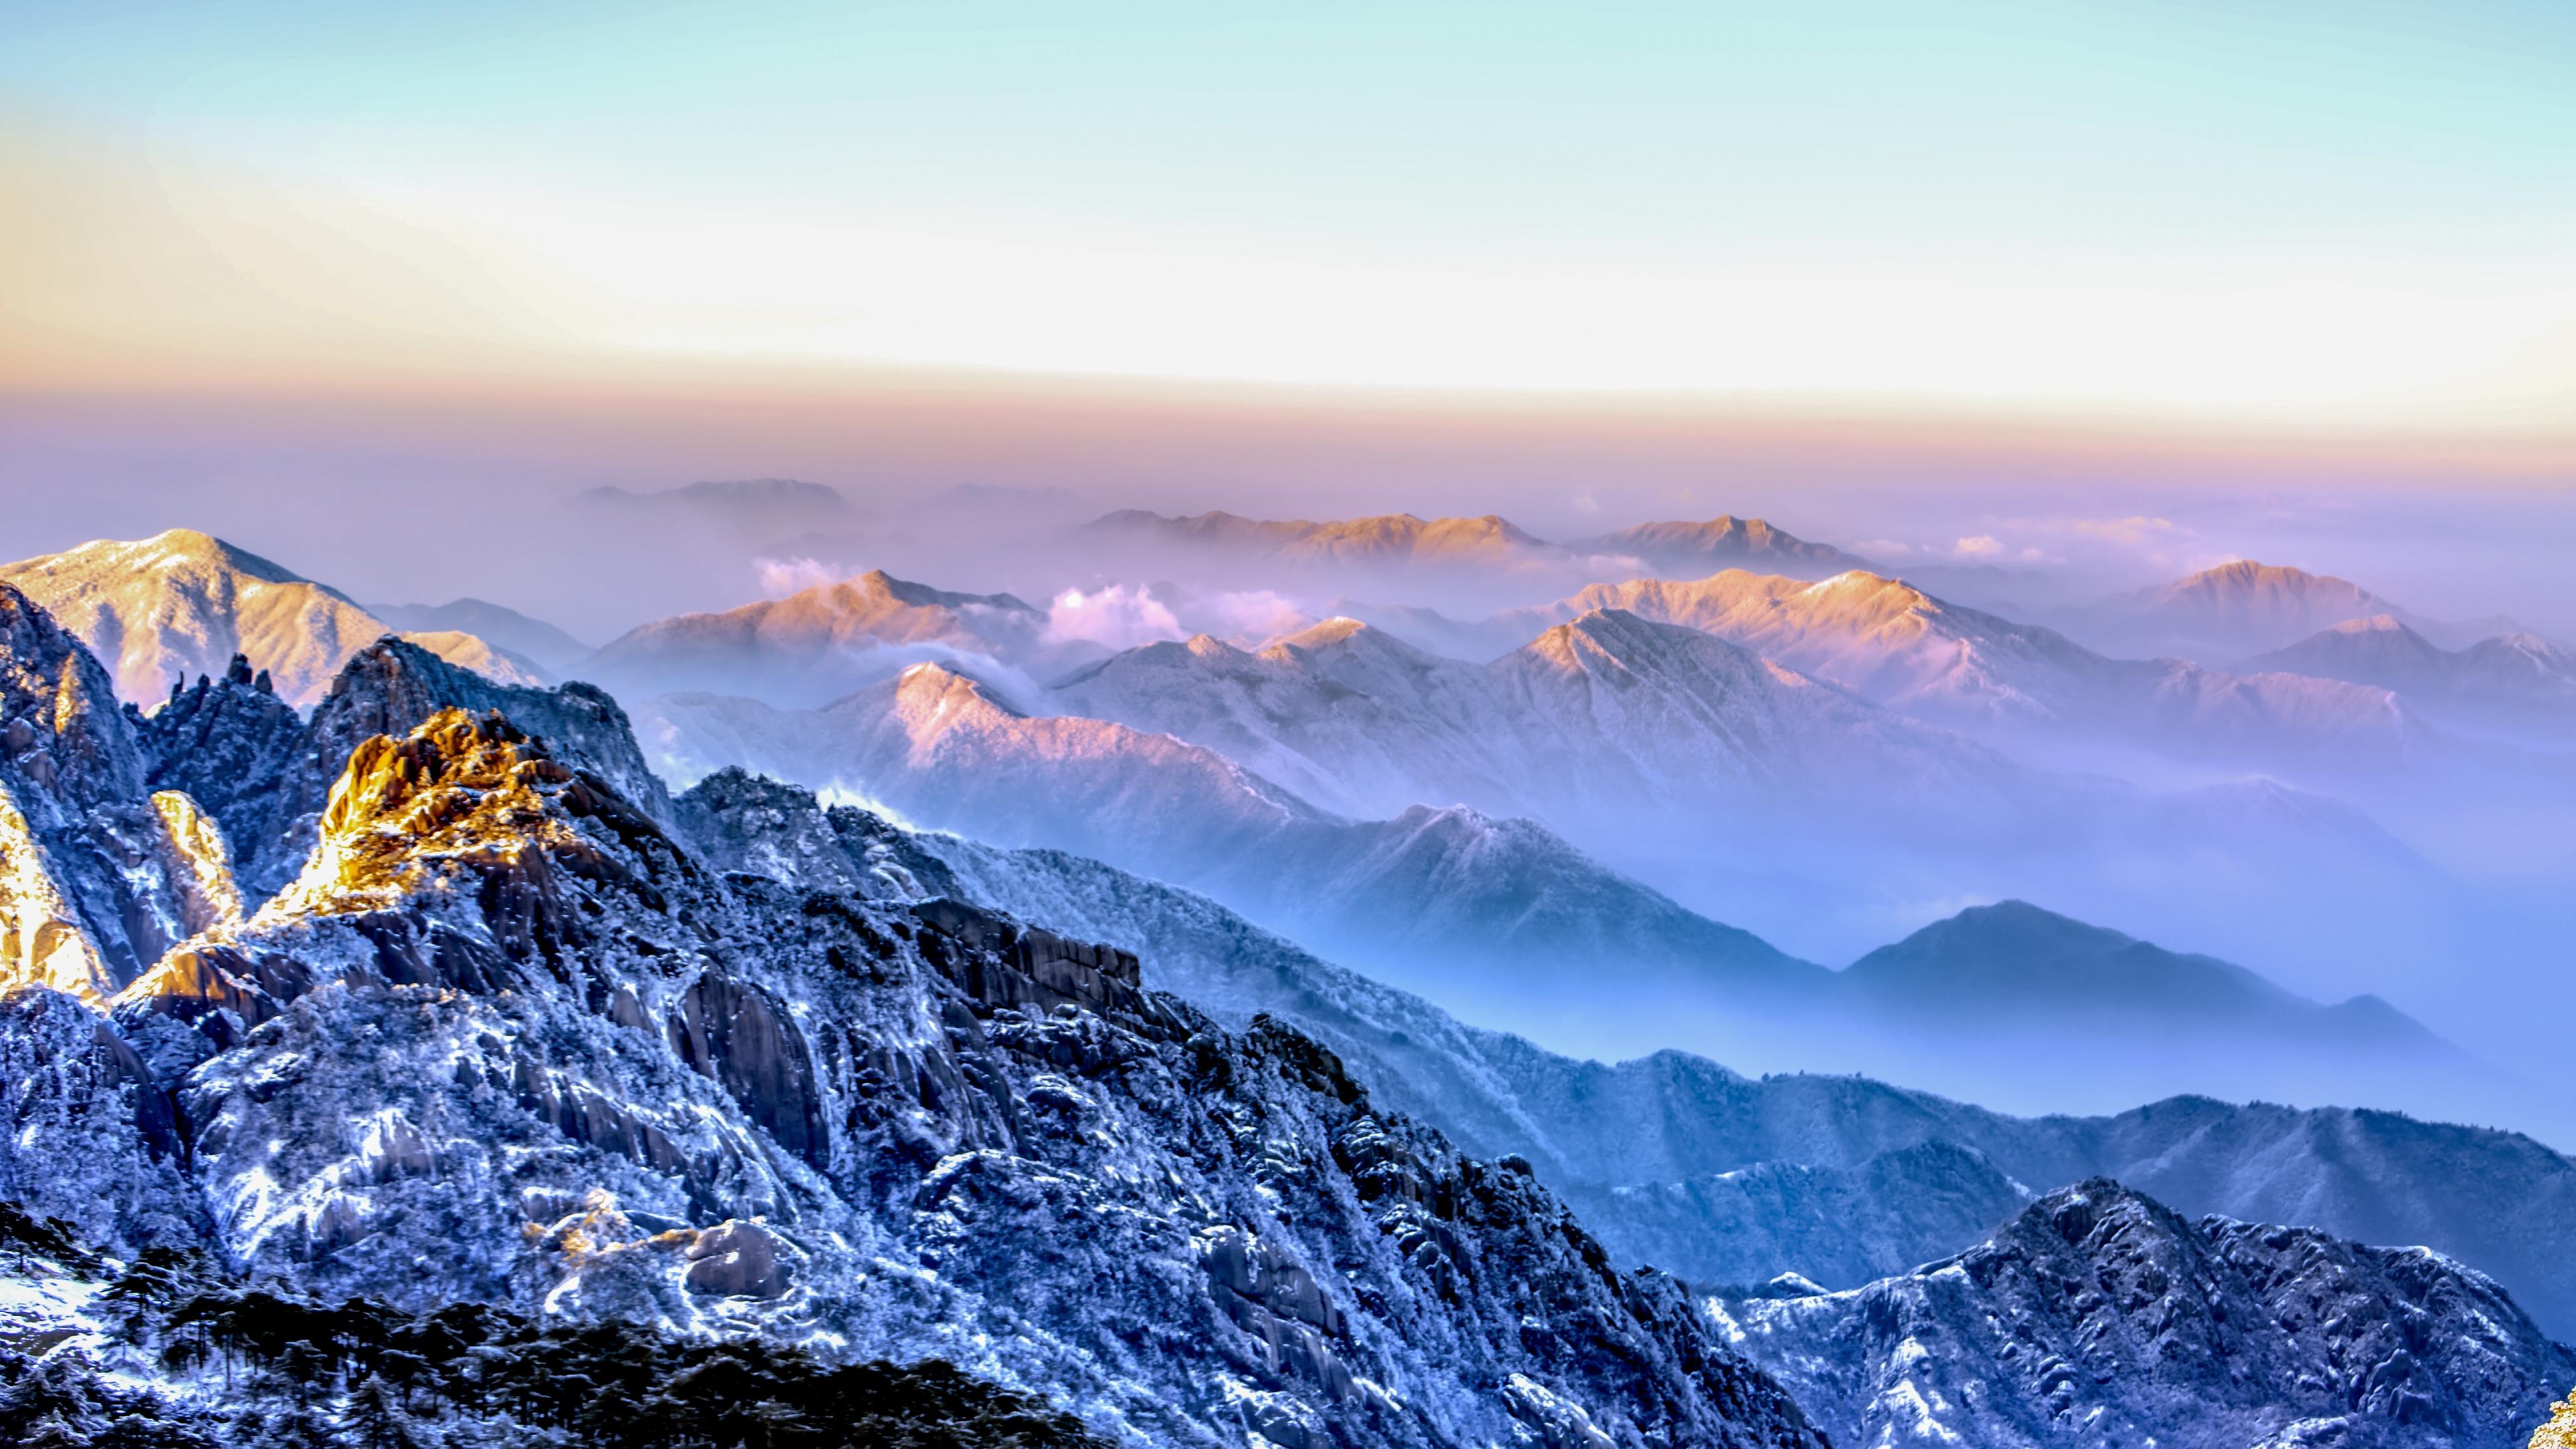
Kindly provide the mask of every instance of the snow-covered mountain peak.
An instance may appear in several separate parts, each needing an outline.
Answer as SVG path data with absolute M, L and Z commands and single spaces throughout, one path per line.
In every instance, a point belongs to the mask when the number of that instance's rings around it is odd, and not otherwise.
M 966 674 L 933 662 L 908 666 L 894 680 L 891 688 L 895 714 L 918 733 L 930 733 L 960 723 L 1022 719 L 1024 715 L 982 682 Z
M 1343 615 L 1336 615 L 1272 642 L 1265 654 L 1271 649 L 1287 648 L 1313 652 L 1344 643 L 1364 635 L 1373 636 L 1372 642 L 1380 638 L 1401 648 L 1409 648 L 1362 621 Z
M 77 634 L 111 670 L 119 695 L 152 709 L 193 676 L 223 676 L 236 653 L 271 675 L 279 696 L 300 707 L 315 703 L 345 659 L 376 638 L 398 632 L 340 592 L 203 532 L 176 528 L 137 542 L 106 540 L 0 567 L 0 579 L 15 584 Z M 535 684 L 547 677 L 540 666 L 459 630 L 421 637 L 422 646 L 506 684 Z

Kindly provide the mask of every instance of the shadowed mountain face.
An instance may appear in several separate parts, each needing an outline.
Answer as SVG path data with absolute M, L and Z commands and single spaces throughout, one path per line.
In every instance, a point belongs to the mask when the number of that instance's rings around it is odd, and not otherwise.
M 336 589 L 299 577 L 274 563 L 199 532 L 172 530 L 140 542 L 105 541 L 0 567 L 0 576 L 57 617 L 110 667 L 120 696 L 152 708 L 194 677 L 221 677 L 237 653 L 270 677 L 279 696 L 298 708 L 313 705 L 349 656 L 397 627 L 370 614 Z M 506 685 L 551 682 L 543 666 L 452 626 L 421 634 L 416 643 Z
M 2090 1180 L 2034 1203 L 1989 1240 L 1953 1259 L 1850 1292 L 1713 1303 L 1712 1315 L 1740 1346 L 1792 1384 L 1838 1443 L 1944 1442 L 1981 1445 L 2165 1445 L 2180 1449 L 2276 1449 L 2324 1443 L 2374 1449 L 2519 1449 L 2576 1369 L 2576 1354 L 2551 1341 L 2486 1278 L 2419 1248 L 2370 1248 L 2311 1231 L 2207 1217 L 2195 1223 L 2108 1179 Z
M 566 672 L 595 651 L 551 624 L 481 599 L 461 598 L 442 605 L 406 604 L 367 604 L 368 612 L 401 630 L 426 632 L 453 631 L 477 635 L 496 647 L 528 658 L 559 674 Z
M 1322 1039 L 1382 1099 L 1486 1153 L 1524 1155 L 1626 1262 L 1657 1262 L 1702 1285 L 1751 1284 L 1793 1271 L 1835 1288 L 1850 1288 L 1969 1247 L 2050 1185 L 2115 1175 L 2191 1212 L 2312 1225 L 2373 1243 L 2427 1243 L 2501 1279 L 2542 1322 L 2565 1334 L 2576 1308 L 2576 1162 L 2517 1134 L 2419 1121 L 2396 1113 L 2175 1099 L 2111 1116 L 2017 1118 L 1857 1076 L 1744 1076 L 1697 1056 L 1671 1051 L 1613 1065 L 1558 1056 L 1517 1037 L 1465 1025 L 1428 1002 L 1322 960 L 1199 895 L 1056 850 L 1004 850 L 945 834 L 912 834 L 849 806 L 825 812 L 805 792 L 728 771 L 682 797 L 685 819 L 695 798 L 726 802 L 727 826 L 696 829 L 716 862 L 794 882 L 844 881 L 871 872 L 925 893 L 960 892 L 1060 929 L 1130 941 L 1155 975 L 1227 1023 L 1269 1015 Z
M 2390 1051 L 2433 1046 L 2429 1035 L 2375 998 L 2361 997 L 2329 1009 L 2295 996 L 2240 967 L 2202 955 L 2181 955 L 2017 901 L 1972 908 L 1861 958 L 1842 974 L 1849 989 L 1882 1013 L 1959 1019 L 1958 1025 L 2011 1025 L 2016 1016 L 2061 1030 L 2093 1017 L 2096 1030 L 2150 1024 L 2172 1027 L 2298 1023 L 2324 1037 L 2347 1036 Z

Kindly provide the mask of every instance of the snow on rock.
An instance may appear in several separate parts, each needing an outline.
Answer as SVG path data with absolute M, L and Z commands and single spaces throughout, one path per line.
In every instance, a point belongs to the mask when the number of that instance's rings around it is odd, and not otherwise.
M 2249 1444 L 2337 1444 L 2359 1449 L 2517 1449 L 2576 1370 L 2576 1353 L 2550 1340 L 2486 1277 L 2421 1248 L 2368 1248 L 2316 1231 L 2206 1217 L 2194 1222 L 2108 1179 L 2093 1179 L 2037 1201 L 1985 1243 L 1949 1260 L 1848 1292 L 1712 1302 L 1712 1316 L 1741 1348 L 1784 1378 L 1839 1444 L 1953 1443 L 1988 1447 L 2157 1444 L 2170 1449 L 2236 1449 Z

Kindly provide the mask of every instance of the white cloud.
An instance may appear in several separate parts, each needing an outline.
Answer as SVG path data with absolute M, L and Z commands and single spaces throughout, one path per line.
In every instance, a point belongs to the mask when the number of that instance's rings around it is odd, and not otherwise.
M 758 557 L 752 561 L 761 591 L 770 598 L 782 598 L 812 588 L 835 582 L 839 576 L 837 571 L 817 560 L 804 557 L 785 559 Z
M 1971 558 L 1987 558 L 2001 554 L 2004 547 L 1999 540 L 1989 534 L 1972 537 L 1963 537 L 1957 540 L 1953 552 L 1960 556 Z
M 1160 640 L 1176 640 L 1188 637 L 1171 610 L 1151 596 L 1149 587 L 1140 586 L 1132 591 L 1120 584 L 1088 592 L 1070 588 L 1053 599 L 1045 636 L 1051 643 L 1086 639 L 1118 650 Z
M 1212 609 L 1220 634 L 1233 641 L 1258 643 L 1303 629 L 1316 620 L 1289 598 L 1272 590 L 1225 593 L 1214 599 Z

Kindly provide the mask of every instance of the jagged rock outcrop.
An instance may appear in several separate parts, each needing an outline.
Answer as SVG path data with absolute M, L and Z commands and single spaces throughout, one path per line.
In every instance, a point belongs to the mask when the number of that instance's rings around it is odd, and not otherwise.
M 182 1186 L 210 1249 L 239 1271 L 331 1296 L 365 1292 L 411 1311 L 461 1299 L 832 1342 L 836 1354 L 950 1358 L 978 1374 L 1039 1388 L 1106 1431 L 1153 1443 L 1432 1444 L 1493 1441 L 1732 1445 L 1816 1443 L 1786 1395 L 1710 1340 L 1671 1278 L 1622 1271 L 1526 1169 L 1471 1161 L 1431 1130 L 1381 1110 L 1323 1047 L 1275 1022 L 1234 1034 L 1144 985 L 1135 956 L 930 892 L 878 823 L 825 821 L 854 891 L 712 868 L 672 832 L 683 817 L 738 845 L 761 832 L 724 826 L 726 801 L 630 801 L 610 775 L 633 745 L 599 737 L 616 719 L 577 687 L 541 700 L 500 692 L 498 711 L 432 707 L 471 691 L 406 647 L 388 643 L 354 660 L 280 772 L 286 789 L 345 759 L 310 815 L 314 849 L 258 916 L 193 941 L 116 995 L 113 1025 L 67 996 L 39 994 L 46 1019 L 85 1027 L 94 1050 L 79 1079 L 30 1072 L 32 1112 L 99 1101 L 90 1169 Z M 134 1242 L 144 1229 L 111 1205 L 104 1229 Z M 568 729 L 563 747 L 520 724 L 521 712 Z M 428 710 L 397 733 L 348 736 Z M 154 1157 L 155 1102 L 173 1141 Z M 115 1042 L 113 1090 L 94 1063 Z
M 1712 1302 L 1711 1312 L 1739 1345 L 1786 1379 L 1839 1443 L 1942 1442 L 2016 1449 L 2020 1446 L 2161 1444 L 2172 1449 L 2268 1449 L 2331 1444 L 2360 1449 L 2517 1449 L 2576 1370 L 2576 1353 L 2551 1341 L 2486 1277 L 2422 1248 L 2369 1248 L 2312 1230 L 2182 1216 L 2105 1178 L 2047 1195 L 1984 1244 L 1948 1260 L 1850 1292 Z
M 159 710 L 146 717 L 128 707 L 145 761 L 146 782 L 152 789 L 182 791 L 217 822 L 230 849 L 259 843 L 273 804 L 275 785 L 304 731 L 304 719 L 274 692 L 265 670 L 254 670 L 246 656 L 236 655 L 222 677 L 200 676 L 193 686 L 174 688 Z
M 248 661 L 238 661 L 224 681 L 181 692 L 140 728 L 151 776 L 190 789 L 224 826 L 242 895 L 255 906 L 294 879 L 318 839 L 321 813 L 351 754 L 372 736 L 405 734 L 442 709 L 503 710 L 543 733 L 565 757 L 579 759 L 618 794 L 660 821 L 669 820 L 669 793 L 642 760 L 622 709 L 604 692 L 578 682 L 549 690 L 496 684 L 408 642 L 387 637 L 357 651 L 302 722 L 244 675 Z
M 79 641 L 15 588 L 0 583 L 0 985 L 36 983 L 101 1000 L 138 975 L 172 946 L 239 909 L 223 878 L 221 841 L 192 801 L 152 795 L 133 721 L 117 707 L 106 673 Z

